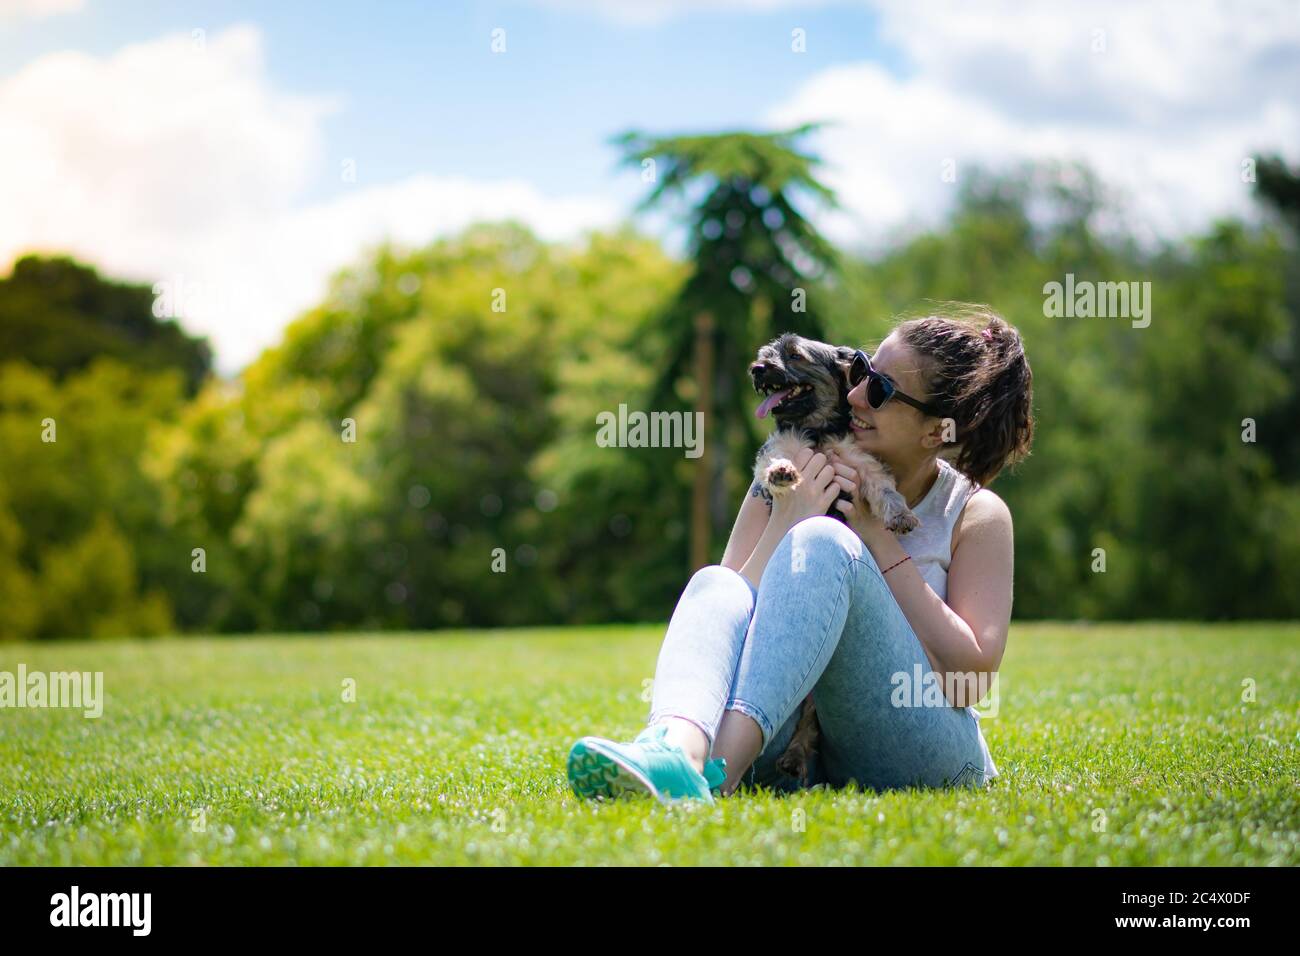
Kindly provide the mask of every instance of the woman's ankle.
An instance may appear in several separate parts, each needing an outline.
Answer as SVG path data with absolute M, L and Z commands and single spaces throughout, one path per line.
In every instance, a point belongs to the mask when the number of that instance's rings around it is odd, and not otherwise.
M 710 742 L 702 730 L 692 722 L 683 718 L 668 716 L 658 721 L 657 724 L 665 724 L 667 728 L 664 738 L 668 744 L 678 746 L 691 764 L 698 772 L 702 773 L 710 752 Z

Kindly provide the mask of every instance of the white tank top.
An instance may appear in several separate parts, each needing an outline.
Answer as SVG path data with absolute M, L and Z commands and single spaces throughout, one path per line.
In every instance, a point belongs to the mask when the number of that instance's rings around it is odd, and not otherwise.
M 951 543 L 954 526 L 970 496 L 977 490 L 971 481 L 947 461 L 938 458 L 939 475 L 923 499 L 912 510 L 920 520 L 920 526 L 906 535 L 898 536 L 899 544 L 912 558 L 923 578 L 946 604 L 947 592 L 947 573 L 951 559 Z
M 909 534 L 897 536 L 898 543 L 912 559 L 926 583 L 947 603 L 947 575 L 952 556 L 951 545 L 953 530 L 968 500 L 978 489 L 973 482 L 941 457 L 938 461 L 939 475 L 925 496 L 912 510 L 920 520 L 920 525 Z M 984 759 L 986 779 L 998 776 L 999 772 L 990 755 L 987 744 L 980 729 L 979 740 Z M 978 722 L 981 714 L 973 707 L 967 709 Z

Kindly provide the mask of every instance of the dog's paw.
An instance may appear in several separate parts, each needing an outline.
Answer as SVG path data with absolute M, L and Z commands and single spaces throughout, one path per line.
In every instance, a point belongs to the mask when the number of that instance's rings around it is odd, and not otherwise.
M 919 526 L 920 522 L 913 512 L 907 507 L 906 499 L 894 489 L 888 489 L 883 492 L 880 502 L 880 519 L 883 525 L 890 531 L 896 534 L 907 534 Z
M 885 527 L 890 531 L 896 534 L 905 534 L 909 533 L 919 526 L 920 522 L 916 515 L 909 510 L 905 510 L 894 514 L 885 522 Z
M 807 754 L 803 748 L 795 746 L 790 748 L 776 760 L 776 766 L 778 770 L 801 781 L 805 781 L 808 775 L 807 770 Z
M 786 459 L 779 459 L 772 462 L 765 474 L 765 482 L 770 492 L 774 494 L 778 494 L 794 489 L 800 481 L 800 474 L 792 462 Z

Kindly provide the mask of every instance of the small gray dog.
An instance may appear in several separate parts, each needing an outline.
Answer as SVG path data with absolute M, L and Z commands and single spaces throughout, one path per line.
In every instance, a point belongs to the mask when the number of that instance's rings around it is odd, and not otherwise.
M 772 413 L 778 426 L 757 454 L 752 493 L 772 501 L 798 487 L 801 477 L 793 459 L 801 449 L 809 448 L 828 454 L 832 449 L 841 460 L 855 468 L 861 479 L 859 495 L 888 529 L 901 535 L 916 529 L 920 521 L 908 508 L 887 467 L 876 458 L 858 448 L 849 431 L 848 372 L 855 351 L 787 333 L 760 348 L 750 371 L 755 390 L 764 397 L 754 413 L 761 419 Z M 802 712 L 789 746 L 777 761 L 778 768 L 806 783 L 809 763 L 820 733 L 811 693 L 802 703 Z M 832 505 L 829 515 L 845 521 L 843 513 Z

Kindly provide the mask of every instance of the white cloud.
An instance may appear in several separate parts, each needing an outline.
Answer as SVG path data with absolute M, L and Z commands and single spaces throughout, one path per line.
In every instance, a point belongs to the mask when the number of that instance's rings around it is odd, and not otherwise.
M 212 337 L 221 369 L 232 372 L 278 339 L 284 324 L 322 297 L 330 273 L 355 260 L 363 248 L 386 238 L 419 244 L 480 218 L 517 217 L 550 239 L 614 221 L 617 211 L 594 199 L 549 199 L 523 181 L 489 182 L 420 175 L 390 184 L 353 185 L 339 198 L 305 203 L 304 189 L 324 163 L 339 177 L 337 161 L 324 157 L 319 124 L 337 105 L 326 99 L 287 95 L 274 89 L 266 77 L 260 33 L 243 25 L 210 37 L 179 35 L 125 48 L 105 60 L 71 52 L 47 54 L 0 84 L 0 151 L 6 158 L 0 182 L 0 265 L 29 250 L 67 251 L 117 276 L 170 283 L 189 329 Z
M 86 0 L 0 0 L 0 20 L 30 18 L 37 19 L 55 15 L 77 12 L 84 8 Z
M 329 274 L 384 238 L 419 244 L 480 218 L 518 217 L 548 238 L 570 238 L 584 228 L 613 223 L 624 210 L 590 196 L 548 197 L 523 180 L 492 182 L 427 174 L 379 185 L 362 181 L 330 199 L 307 201 L 309 183 L 339 176 L 338 158 L 326 157 L 320 127 L 337 102 L 283 93 L 267 79 L 260 33 L 246 25 L 206 37 L 179 35 L 124 48 L 106 59 L 68 52 L 45 55 L 0 83 L 0 269 L 25 249 L 68 251 L 118 276 L 199 286 L 210 294 L 187 313 L 187 327 L 213 337 L 222 370 L 231 371 L 277 340 L 286 321 L 321 298 Z M 827 67 L 762 117 L 766 125 L 785 127 L 816 118 L 839 122 L 808 144 L 831 164 L 823 175 L 849 209 L 821 222 L 833 239 L 852 244 L 908 222 L 933 223 L 949 207 L 956 188 L 940 179 L 943 160 L 955 160 L 958 178 L 975 162 L 1004 167 L 1024 158 L 1084 159 L 1129 194 L 1137 219 L 1164 234 L 1202 227 L 1211 216 L 1253 208 L 1240 174 L 1241 160 L 1256 149 L 1278 150 L 1296 160 L 1300 138 L 1300 21 L 1284 2 L 1226 6 L 1204 0 L 1157 4 L 1070 0 L 1043 6 L 988 0 L 977 5 L 878 0 L 880 31 L 906 61 L 900 73 L 870 62 Z M 764 10 L 787 5 L 778 0 L 706 0 L 714 8 Z M 680 0 L 654 0 L 638 7 L 646 17 L 674 16 L 687 8 Z M 631 1 L 617 0 L 603 14 L 636 16 Z M 37 4 L 1 0 L 0 15 Z
M 260 36 L 254 29 L 239 26 L 201 44 L 184 35 L 127 47 L 105 60 L 72 51 L 43 56 L 0 85 L 0 146 L 6 155 L 6 174 L 0 181 L 0 204 L 7 212 L 0 234 L 0 254 L 16 243 L 50 244 L 71 243 L 99 250 L 113 249 L 117 259 L 132 259 L 162 239 L 167 242 L 286 206 L 305 184 L 310 162 L 320 149 L 316 126 L 331 106 L 326 101 L 281 95 L 268 88 L 263 78 Z
M 1240 174 L 1242 161 L 1261 149 L 1300 157 L 1300 20 L 1293 0 L 1153 0 L 1054 0 L 1049 4 L 1010 0 L 856 0 L 877 14 L 881 38 L 900 52 L 906 67 L 899 73 L 872 62 L 838 64 L 821 72 L 762 117 L 766 125 L 782 127 L 820 118 L 841 124 L 808 143 L 831 164 L 822 176 L 839 192 L 847 210 L 818 218 L 831 237 L 848 242 L 879 238 L 892 226 L 933 223 L 949 206 L 956 188 L 940 179 L 943 161 L 954 160 L 958 177 L 974 163 L 1007 168 L 1024 159 L 1079 159 L 1087 162 L 1127 197 L 1136 228 L 1167 235 L 1200 228 L 1215 215 L 1247 213 L 1255 207 Z M 538 0 L 544 4 L 635 24 L 653 24 L 702 12 L 762 13 L 823 5 L 813 0 Z
M 633 26 L 656 25 L 685 15 L 706 12 L 768 13 L 785 8 L 820 6 L 835 0 L 533 0 L 540 5 L 566 12 L 586 12 L 617 22 Z
M 336 199 L 278 211 L 256 219 L 229 223 L 205 236 L 194 236 L 168 258 L 168 270 L 150 274 L 185 291 L 197 279 L 201 293 L 187 327 L 210 335 L 220 345 L 220 366 L 227 371 L 240 367 L 277 340 L 287 321 L 322 298 L 330 274 L 356 261 L 364 249 L 386 240 L 408 245 L 423 244 L 478 220 L 516 218 L 530 226 L 547 240 L 570 239 L 588 227 L 610 225 L 618 218 L 618 211 L 598 200 L 547 198 L 526 182 L 515 180 L 491 182 L 423 175 L 365 188 Z
M 930 81 L 1015 110 L 1023 118 L 1108 123 L 1153 124 L 1170 130 L 1252 111 L 1268 97 L 1294 99 L 1300 75 L 1300 19 L 1291 0 L 1255 0 L 1238 4 L 1219 0 L 1159 0 L 1135 4 L 1121 0 L 1063 0 L 1047 5 L 1028 5 L 1007 0 L 983 0 L 978 5 L 944 1 L 921 4 L 899 0 L 876 0 L 884 36 L 904 50 L 919 72 Z
M 825 228 L 841 242 L 879 236 L 883 229 L 909 222 L 932 223 L 950 205 L 955 189 L 940 177 L 944 160 L 954 160 L 958 177 L 973 163 L 1005 168 L 1025 158 L 1082 159 L 1125 194 L 1136 222 L 1160 235 L 1198 229 L 1216 215 L 1248 212 L 1252 204 L 1241 178 L 1241 161 L 1262 148 L 1294 156 L 1300 148 L 1300 20 L 1285 2 L 1229 5 L 1200 0 L 1173 3 L 1069 2 L 1038 5 L 992 0 L 976 4 L 878 0 L 881 31 L 906 56 L 907 68 L 898 76 L 873 63 L 827 68 L 767 114 L 764 121 L 779 127 L 822 118 L 840 126 L 820 133 L 812 145 L 827 161 L 826 182 L 840 192 L 849 214 L 829 217 Z

